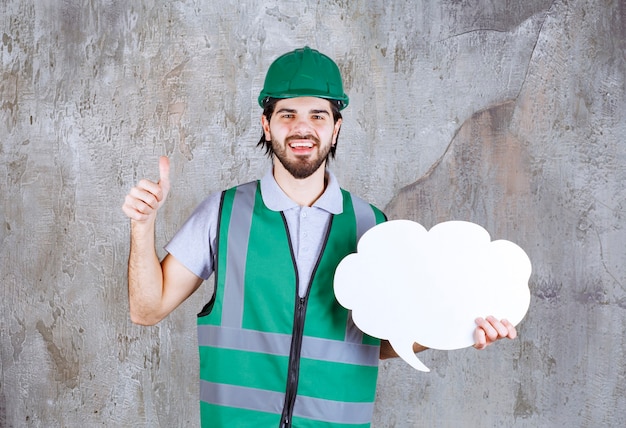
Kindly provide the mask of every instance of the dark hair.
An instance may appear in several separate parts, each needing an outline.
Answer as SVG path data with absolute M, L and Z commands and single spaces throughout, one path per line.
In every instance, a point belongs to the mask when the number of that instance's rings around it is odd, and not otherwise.
M 269 122 L 274 112 L 275 106 L 280 99 L 278 98 L 267 98 L 264 102 L 263 116 L 265 116 Z M 257 145 L 265 148 L 265 154 L 271 157 L 273 155 L 273 151 L 271 141 L 266 140 L 264 130 L 262 130 L 262 135 Z M 342 115 L 340 111 L 340 107 L 341 102 L 333 100 L 330 100 L 331 110 L 334 122 L 336 124 L 338 120 L 342 118 Z M 332 146 L 330 150 L 330 157 L 333 158 L 335 157 L 336 146 L 338 142 L 340 128 L 335 139 L 335 145 Z

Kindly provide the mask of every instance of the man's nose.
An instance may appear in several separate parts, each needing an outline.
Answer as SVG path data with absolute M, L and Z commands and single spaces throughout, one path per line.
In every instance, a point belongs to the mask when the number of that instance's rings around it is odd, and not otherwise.
M 307 118 L 298 118 L 294 125 L 293 130 L 293 132 L 302 135 L 306 135 L 311 134 L 312 126 L 309 119 Z

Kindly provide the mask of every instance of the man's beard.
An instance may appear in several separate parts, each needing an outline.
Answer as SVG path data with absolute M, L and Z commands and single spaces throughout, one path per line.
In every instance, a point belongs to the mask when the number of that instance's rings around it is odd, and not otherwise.
M 287 137 L 284 144 L 279 144 L 272 140 L 272 149 L 274 154 L 289 173 L 296 179 L 303 179 L 307 178 L 317 171 L 328 158 L 332 144 L 327 144 L 326 148 L 322 148 L 319 139 L 313 136 L 309 135 L 307 136 L 295 136 Z M 295 160 L 288 159 L 287 152 L 289 148 L 289 141 L 296 139 L 302 139 L 307 138 L 315 142 L 314 148 L 316 147 L 321 150 L 309 156 L 296 156 Z

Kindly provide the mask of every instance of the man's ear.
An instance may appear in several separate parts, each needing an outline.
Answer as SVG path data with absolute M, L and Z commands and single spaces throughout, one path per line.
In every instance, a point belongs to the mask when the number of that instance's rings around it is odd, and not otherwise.
M 332 144 L 334 145 L 336 144 L 336 140 L 342 123 L 342 119 L 340 117 L 334 125 L 333 135 L 333 139 Z
M 262 125 L 265 136 L 266 141 L 271 141 L 270 125 L 269 121 L 265 115 L 262 115 L 261 120 Z

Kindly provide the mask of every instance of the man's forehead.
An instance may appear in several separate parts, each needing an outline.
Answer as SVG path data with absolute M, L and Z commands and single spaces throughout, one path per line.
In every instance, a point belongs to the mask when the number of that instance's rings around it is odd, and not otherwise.
M 302 110 L 306 111 L 313 110 L 327 110 L 330 114 L 331 110 L 331 104 L 329 100 L 321 98 L 313 97 L 295 97 L 291 98 L 281 99 L 277 101 L 275 108 L 276 111 L 283 109 L 294 110 Z

